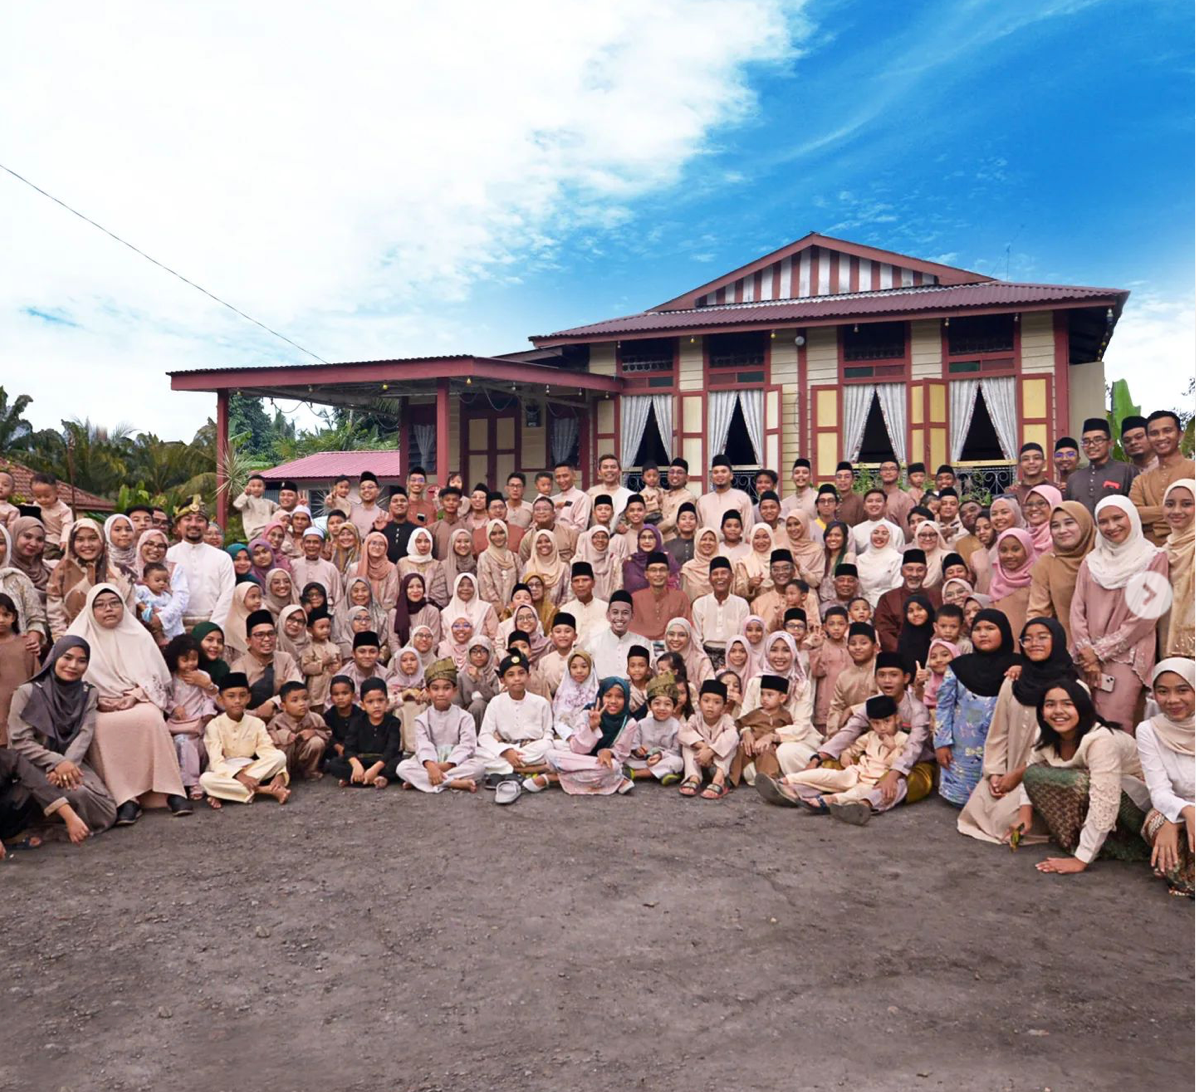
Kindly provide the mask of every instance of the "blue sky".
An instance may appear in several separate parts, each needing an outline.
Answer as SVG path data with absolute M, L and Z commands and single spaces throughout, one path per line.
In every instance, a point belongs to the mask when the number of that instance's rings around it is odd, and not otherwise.
M 812 230 L 1014 279 L 1128 287 L 1134 294 L 1107 356 L 1109 374 L 1130 374 L 1138 401 L 1176 403 L 1193 366 L 1192 12 L 1189 5 L 1108 0 L 932 0 L 906 5 L 859 0 L 611 0 L 600 9 L 577 0 L 519 0 L 499 12 L 487 4 L 401 13 L 364 3 L 280 20 L 228 2 L 191 12 L 134 4 L 112 19 L 81 4 L 67 26 L 52 13 L 23 9 L 0 52 L 0 92 L 31 105 L 8 125 L 8 164 L 237 305 L 331 360 L 522 349 L 526 337 L 656 304 Z M 14 244 L 0 278 L 0 357 L 7 385 L 33 394 L 35 425 L 77 415 L 186 436 L 211 413 L 210 397 L 169 393 L 166 370 L 304 359 L 16 183 L 0 175 L 0 228 Z M 64 394 L 62 378 L 101 381 L 83 397 Z M 294 58 L 319 59 L 320 81 Z M 28 45 L 53 38 L 53 59 Z

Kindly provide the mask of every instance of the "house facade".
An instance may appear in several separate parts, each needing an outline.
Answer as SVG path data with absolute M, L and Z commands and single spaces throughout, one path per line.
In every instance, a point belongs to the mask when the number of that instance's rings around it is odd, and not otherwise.
M 397 403 L 399 471 L 420 463 L 440 480 L 459 469 L 468 481 L 500 484 L 512 470 L 531 474 L 562 460 L 573 461 L 590 483 L 599 453 L 614 452 L 631 475 L 645 461 L 685 457 L 698 476 L 714 456 L 725 452 L 746 480 L 757 467 L 786 472 L 799 455 L 811 459 L 816 480 L 829 480 L 841 458 L 866 467 L 887 458 L 964 466 L 980 484 L 997 489 L 1010 479 L 1021 443 L 1037 440 L 1050 455 L 1055 437 L 1078 433 L 1082 418 L 1105 412 L 1103 356 L 1129 293 L 1120 289 L 998 281 L 975 272 L 811 233 L 795 242 L 643 312 L 531 337 L 533 349 L 494 357 L 453 356 L 339 364 L 172 373 L 172 388 L 216 392 L 219 444 L 227 445 L 227 399 L 230 391 L 324 404 L 368 406 L 383 398 Z

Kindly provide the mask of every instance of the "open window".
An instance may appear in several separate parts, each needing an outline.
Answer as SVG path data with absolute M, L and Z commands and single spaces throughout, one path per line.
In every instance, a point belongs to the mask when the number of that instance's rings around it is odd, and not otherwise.
M 959 461 L 967 462 L 990 461 L 1002 461 L 1005 457 L 982 391 L 977 396 L 970 425 L 967 431 Z
M 885 421 L 878 397 L 873 394 L 865 425 L 858 461 L 865 463 L 877 463 L 896 458 L 894 448 Z

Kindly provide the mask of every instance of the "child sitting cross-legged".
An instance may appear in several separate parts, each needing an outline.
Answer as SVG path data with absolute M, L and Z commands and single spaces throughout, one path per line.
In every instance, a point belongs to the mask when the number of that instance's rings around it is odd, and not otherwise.
M 812 768 L 787 775 L 760 792 L 774 803 L 801 803 L 816 813 L 828 813 L 841 820 L 856 825 L 866 825 L 874 811 L 885 811 L 898 801 L 886 804 L 878 784 L 900 757 L 908 739 L 908 733 L 900 731 L 897 703 L 891 697 L 881 694 L 867 699 L 864 709 L 870 728 L 839 756 L 843 769 Z
M 625 773 L 622 765 L 628 756 L 627 729 L 631 721 L 628 707 L 631 688 L 625 679 L 611 676 L 601 681 L 595 700 L 569 737 L 564 747 L 551 749 L 545 758 L 552 772 L 535 775 L 524 781 L 523 788 L 534 793 L 546 788 L 553 781 L 558 781 L 567 793 L 581 795 L 625 793 L 635 786 Z
M 361 685 L 361 703 L 364 715 L 351 721 L 348 728 L 343 754 L 330 760 L 326 771 L 338 779 L 341 788 L 349 786 L 384 788 L 396 777 L 401 750 L 401 722 L 388 711 L 389 700 L 386 683 L 380 678 L 367 678 Z
M 351 679 L 344 675 L 334 675 L 329 686 L 329 703 L 323 714 L 326 725 L 330 732 L 330 739 L 324 753 L 323 762 L 325 770 L 333 759 L 343 755 L 350 728 L 365 715 L 361 708 L 356 703 L 356 689 Z
M 257 794 L 272 796 L 284 805 L 289 797 L 286 757 L 274 744 L 263 720 L 247 712 L 251 699 L 249 683 L 244 672 L 229 672 L 219 683 L 220 700 L 225 712 L 208 721 L 204 738 L 209 767 L 200 777 L 200 784 L 212 808 L 219 809 L 223 800 L 249 804 Z
M 474 716 L 454 702 L 458 686 L 458 672 L 453 659 L 447 658 L 432 663 L 423 674 L 431 704 L 416 716 L 414 723 L 415 752 L 413 756 L 398 764 L 397 773 L 404 783 L 403 788 L 414 788 L 424 792 L 437 793 L 447 788 L 476 792 L 480 781 L 485 775 L 485 761 L 477 753 L 477 735 Z
M 626 743 L 628 751 L 626 763 L 633 779 L 654 777 L 663 785 L 671 785 L 680 781 L 684 766 L 679 739 L 681 723 L 676 716 L 678 694 L 674 678 L 667 672 L 653 678 L 647 688 L 648 712 L 628 727 Z
M 690 798 L 700 793 L 704 799 L 719 800 L 729 792 L 728 780 L 732 763 L 739 744 L 739 737 L 733 720 L 726 714 L 727 690 L 726 685 L 716 680 L 708 680 L 701 685 L 698 702 L 699 708 L 688 720 L 678 736 L 681 743 L 685 779 L 678 792 Z M 704 776 L 709 771 L 711 783 L 702 790 Z
M 321 770 L 325 751 L 331 738 L 331 733 L 321 715 L 311 711 L 310 691 L 305 683 L 289 680 L 281 687 L 279 695 L 281 710 L 270 721 L 269 732 L 273 741 L 286 756 L 290 777 L 317 781 L 324 776 Z
M 783 729 L 792 724 L 792 717 L 785 704 L 789 689 L 789 681 L 781 676 L 766 674 L 760 678 L 760 705 L 737 720 L 740 741 L 730 772 L 732 784 L 737 786 L 742 778 L 752 784 L 759 775 L 776 778 L 781 775 L 781 766 L 777 756 L 777 747 L 787 739 Z

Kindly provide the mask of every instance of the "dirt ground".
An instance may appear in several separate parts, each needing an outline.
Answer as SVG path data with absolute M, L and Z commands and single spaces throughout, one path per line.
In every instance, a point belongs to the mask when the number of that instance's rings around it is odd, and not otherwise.
M 163 1089 L 376 1090 L 836 1089 L 869 1090 L 1191 1089 L 1193 1080 L 1193 909 L 1140 866 L 1103 862 L 1078 877 L 1043 876 L 1032 867 L 1045 848 L 1009 852 L 958 836 L 952 810 L 936 799 L 901 809 L 860 829 L 764 804 L 747 788 L 720 802 L 690 801 L 650 783 L 623 797 L 577 799 L 554 791 L 497 809 L 491 795 L 436 797 L 396 790 L 339 790 L 328 783 L 300 786 L 285 809 L 267 801 L 177 820 L 157 811 L 78 850 L 56 843 L 0 863 L 0 903 L 4 924 L 0 1089 L 36 1092 Z

